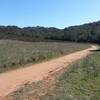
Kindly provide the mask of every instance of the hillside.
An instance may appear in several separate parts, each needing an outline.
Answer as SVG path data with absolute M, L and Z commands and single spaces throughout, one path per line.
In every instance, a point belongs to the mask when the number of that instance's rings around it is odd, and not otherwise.
M 64 29 L 58 29 L 53 27 L 49 28 L 43 27 L 36 26 L 38 27 L 28 27 L 20 28 L 16 26 L 0 26 L 0 39 L 12 39 L 16 40 L 29 41 L 47 41 L 56 40 L 67 41 L 82 42 L 89 42 L 100 43 L 100 21 L 96 22 L 80 25 L 78 26 L 74 26 L 68 27 Z

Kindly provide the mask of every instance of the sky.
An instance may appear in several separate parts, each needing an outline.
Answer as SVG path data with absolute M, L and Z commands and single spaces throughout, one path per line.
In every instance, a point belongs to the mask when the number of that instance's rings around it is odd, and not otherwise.
M 11 25 L 16 25 L 20 27 L 35 26 L 53 27 L 62 28 L 75 25 L 79 25 L 82 24 L 96 21 L 100 20 L 100 0 L 0 0 L 0 25 L 6 25 L 4 26 Z

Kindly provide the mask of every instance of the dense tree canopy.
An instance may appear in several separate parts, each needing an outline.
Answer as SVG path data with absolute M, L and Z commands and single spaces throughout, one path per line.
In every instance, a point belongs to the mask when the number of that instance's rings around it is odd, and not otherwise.
M 82 25 L 78 26 L 73 26 L 63 29 L 58 29 L 53 27 L 49 28 L 42 27 L 36 26 L 38 27 L 28 27 L 20 28 L 16 26 L 0 26 L 0 39 L 13 39 L 27 41 L 48 41 L 55 40 L 68 41 L 83 42 L 91 42 L 100 43 L 100 21 L 96 22 L 95 22 Z

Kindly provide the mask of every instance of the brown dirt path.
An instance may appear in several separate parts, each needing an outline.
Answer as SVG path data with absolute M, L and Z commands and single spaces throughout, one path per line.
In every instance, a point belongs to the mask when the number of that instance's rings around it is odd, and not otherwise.
M 26 83 L 28 82 L 32 83 L 30 82 L 36 82 L 41 80 L 45 77 L 47 77 L 50 73 L 51 72 L 56 72 L 56 71 L 65 67 L 66 67 L 73 62 L 75 62 L 75 61 L 83 58 L 90 54 L 91 54 L 90 50 L 94 50 L 95 47 L 93 47 L 80 51 L 73 53 L 70 54 L 62 57 L 59 57 L 59 58 L 48 61 L 38 64 L 33 65 L 29 67 L 19 69 L 5 73 L 0 74 L 0 100 L 3 100 L 1 99 L 10 93 L 16 90 Z

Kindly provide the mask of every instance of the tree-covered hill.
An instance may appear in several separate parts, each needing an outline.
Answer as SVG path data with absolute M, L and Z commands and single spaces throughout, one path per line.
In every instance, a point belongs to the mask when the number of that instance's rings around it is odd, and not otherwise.
M 53 27 L 49 27 L 51 28 L 36 26 L 38 27 L 28 27 L 20 28 L 16 26 L 0 26 L 0 39 L 13 39 L 17 40 L 30 41 L 47 41 L 56 40 L 67 41 L 82 42 L 91 42 L 100 43 L 100 21 L 96 22 L 80 25 L 78 26 L 74 26 L 68 27 L 64 29 L 58 29 Z

